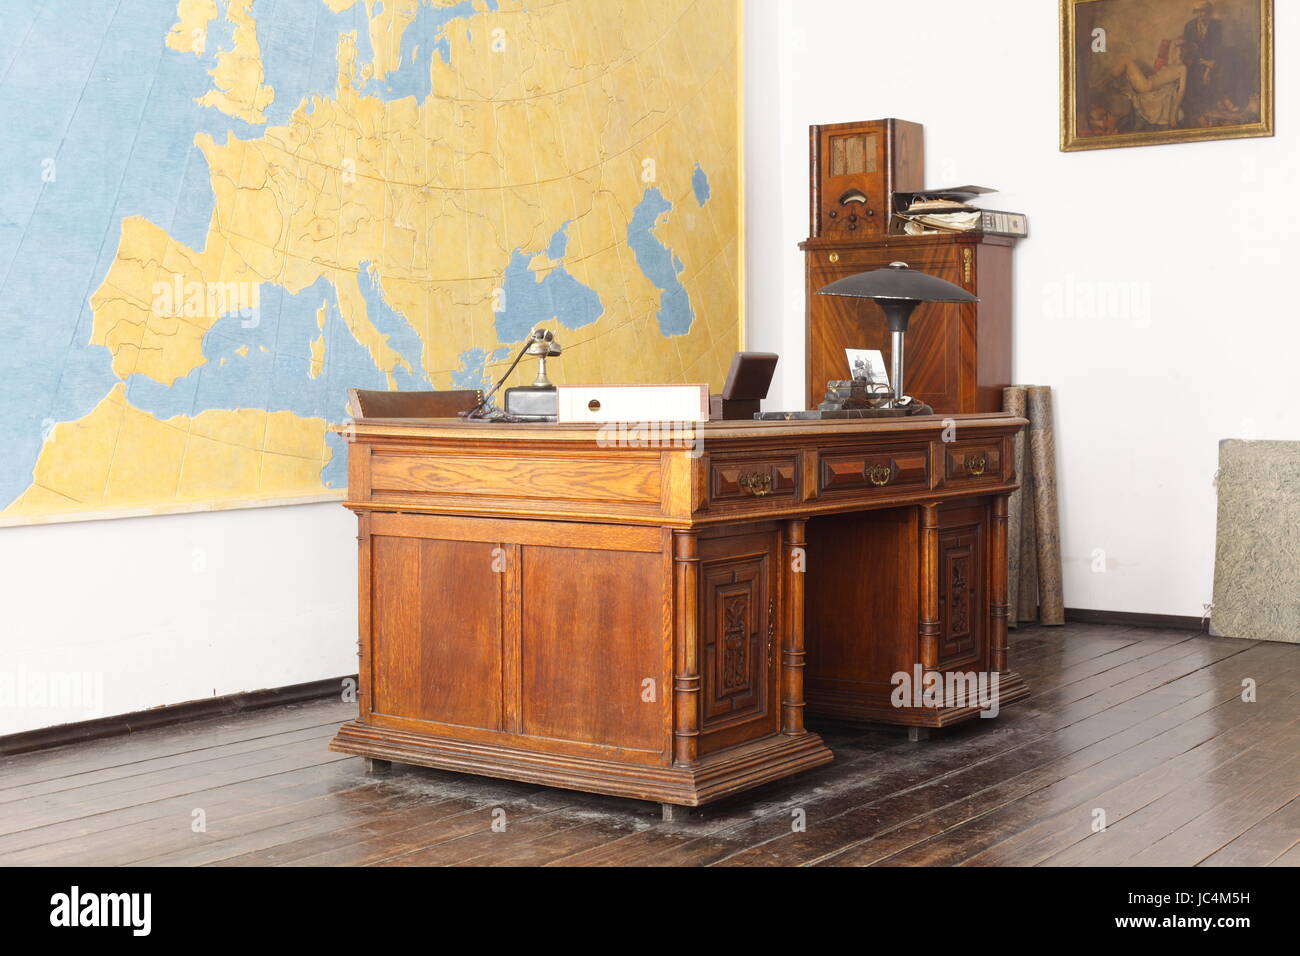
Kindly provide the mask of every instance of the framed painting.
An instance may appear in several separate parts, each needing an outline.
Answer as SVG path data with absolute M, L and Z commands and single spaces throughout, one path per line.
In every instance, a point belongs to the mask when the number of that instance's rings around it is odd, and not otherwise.
M 1061 151 L 1068 151 L 1274 135 L 1273 0 L 1061 0 Z

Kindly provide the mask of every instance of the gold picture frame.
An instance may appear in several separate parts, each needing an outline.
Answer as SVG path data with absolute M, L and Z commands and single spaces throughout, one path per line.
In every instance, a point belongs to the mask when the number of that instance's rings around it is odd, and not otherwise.
M 1060 150 L 1069 151 L 1274 136 L 1274 57 L 1273 0 L 1065 0 L 1061 0 L 1060 84 L 1061 88 Z

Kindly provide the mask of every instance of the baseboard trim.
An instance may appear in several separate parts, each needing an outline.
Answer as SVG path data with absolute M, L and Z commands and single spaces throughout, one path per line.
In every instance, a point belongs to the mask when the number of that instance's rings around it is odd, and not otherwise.
M 198 719 L 220 716 L 300 702 L 340 696 L 343 681 L 356 676 L 348 675 L 335 678 L 221 696 L 159 707 L 132 713 L 52 726 L 0 737 L 0 757 L 53 748 L 79 742 L 109 738 Z
M 1067 622 L 1102 624 L 1168 629 L 1205 631 L 1205 621 L 1200 617 L 1100 610 L 1092 609 L 1065 608 L 1064 612 Z

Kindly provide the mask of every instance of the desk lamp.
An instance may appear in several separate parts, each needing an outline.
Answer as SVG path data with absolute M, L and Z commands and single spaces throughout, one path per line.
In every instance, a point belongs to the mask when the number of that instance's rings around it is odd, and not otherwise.
M 911 270 L 906 263 L 895 261 L 885 268 L 856 274 L 837 280 L 817 291 L 821 294 L 873 299 L 884 311 L 891 336 L 891 377 L 895 397 L 891 405 L 897 407 L 910 403 L 904 392 L 904 341 L 911 314 L 921 302 L 948 302 L 971 303 L 979 301 L 978 297 L 952 283 L 928 274 Z

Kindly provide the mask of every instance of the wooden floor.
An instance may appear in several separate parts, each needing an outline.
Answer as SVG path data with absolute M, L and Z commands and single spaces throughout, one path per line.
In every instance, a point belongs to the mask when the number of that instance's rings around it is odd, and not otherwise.
M 1034 695 L 991 720 L 977 720 L 914 744 L 898 729 L 823 728 L 836 760 L 826 767 L 662 823 L 656 805 L 415 768 L 368 779 L 360 759 L 327 752 L 328 738 L 355 707 L 329 701 L 257 711 L 0 760 L 0 865 L 873 865 L 1295 865 L 1300 863 L 1300 646 L 1230 640 L 1185 632 L 1074 625 L 1012 632 L 1012 663 L 1030 682 Z M 1244 679 L 1257 683 L 1257 703 L 1241 701 Z M 1102 812 L 1107 830 L 1093 832 Z

